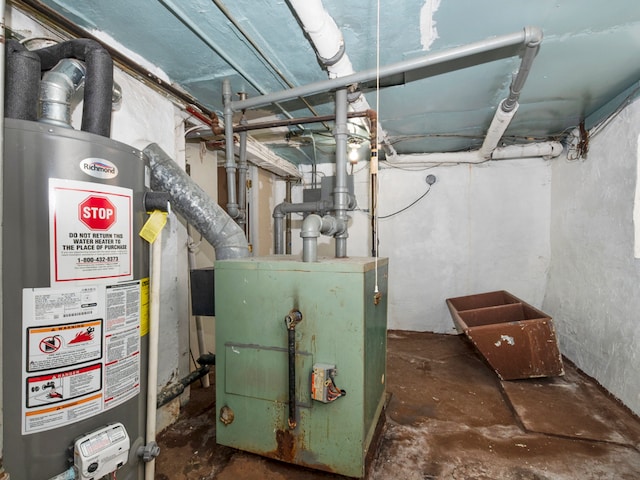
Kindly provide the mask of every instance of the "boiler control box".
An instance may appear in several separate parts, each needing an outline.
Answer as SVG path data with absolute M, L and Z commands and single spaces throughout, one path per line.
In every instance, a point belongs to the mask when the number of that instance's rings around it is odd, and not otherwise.
M 79 480 L 97 480 L 108 474 L 117 470 L 128 461 L 130 446 L 130 441 L 127 431 L 121 423 L 114 423 L 106 426 L 76 439 L 74 446 L 74 464 Z
M 333 378 L 337 373 L 336 366 L 331 364 L 317 363 L 313 365 L 311 386 L 312 392 L 312 399 L 324 403 L 329 403 L 336 399 L 332 397 L 331 388 L 333 385 Z

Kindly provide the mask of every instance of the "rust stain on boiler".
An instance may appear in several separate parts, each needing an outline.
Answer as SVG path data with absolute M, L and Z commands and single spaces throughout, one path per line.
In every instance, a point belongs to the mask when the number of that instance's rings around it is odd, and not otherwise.
M 276 435 L 277 449 L 276 447 L 275 457 L 284 461 L 291 463 L 294 461 L 296 454 L 296 447 L 295 436 L 291 431 L 287 430 L 277 430 Z

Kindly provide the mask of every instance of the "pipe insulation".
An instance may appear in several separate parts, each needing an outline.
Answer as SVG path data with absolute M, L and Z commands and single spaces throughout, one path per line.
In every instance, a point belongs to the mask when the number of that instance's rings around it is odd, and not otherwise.
M 106 137 L 110 137 L 112 104 L 113 76 L 113 62 L 110 55 L 104 47 L 94 40 L 86 39 L 74 39 L 34 51 L 39 56 L 42 71 L 50 70 L 56 66 L 60 60 L 67 58 L 74 58 L 85 62 L 86 68 L 82 122 L 82 130 Z
M 4 95 L 4 103 L 5 117 L 9 118 L 36 121 L 37 117 L 39 86 L 41 72 L 39 55 L 28 50 L 16 40 L 6 40 L 6 63 Z
M 152 143 L 147 146 L 143 152 L 149 158 L 151 170 L 151 187 L 155 190 L 165 191 L 170 194 L 172 207 L 195 228 L 214 247 L 217 260 L 248 257 L 249 253 L 248 243 L 243 231 L 223 209 L 200 187 L 156 144 Z

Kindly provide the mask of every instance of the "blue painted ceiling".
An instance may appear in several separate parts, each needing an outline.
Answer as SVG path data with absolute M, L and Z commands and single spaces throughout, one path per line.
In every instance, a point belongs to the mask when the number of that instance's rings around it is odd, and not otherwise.
M 590 127 L 610 114 L 628 95 L 634 95 L 640 80 L 640 6 L 629 0 L 588 1 L 580 0 L 380 0 L 380 66 L 500 35 L 517 32 L 527 25 L 540 27 L 544 33 L 542 45 L 520 97 L 520 107 L 504 138 L 505 144 L 560 138 L 584 120 Z M 106 0 L 41 0 L 45 4 L 88 31 L 102 31 L 164 71 L 174 85 L 188 92 L 207 108 L 222 114 L 221 81 L 229 78 L 234 92 L 246 91 L 251 98 L 328 78 L 289 3 L 281 0 Z M 483 64 L 382 89 L 379 94 L 380 123 L 399 154 L 469 150 L 479 147 L 499 101 L 507 96 L 512 74 L 517 68 L 520 60 L 517 54 Z M 370 0 L 323 0 L 324 5 L 344 35 L 346 51 L 356 72 L 376 67 L 377 2 Z M 311 124 L 304 127 L 251 132 L 253 136 L 293 162 L 307 162 L 315 155 L 321 162 L 331 157 L 330 124 Z M 298 100 L 250 112 L 250 118 L 321 115 L 334 112 L 331 92 L 307 98 L 314 111 Z M 420 14 L 425 4 L 431 7 L 437 37 L 426 51 L 421 42 Z M 376 108 L 376 94 L 370 91 L 365 94 L 370 105 Z

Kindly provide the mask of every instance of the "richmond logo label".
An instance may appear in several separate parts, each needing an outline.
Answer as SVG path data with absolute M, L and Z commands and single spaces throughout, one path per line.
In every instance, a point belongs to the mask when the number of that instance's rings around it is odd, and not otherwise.
M 118 170 L 115 164 L 105 159 L 93 158 L 86 158 L 80 162 L 80 167 L 83 172 L 93 177 L 101 179 L 108 179 L 115 178 L 118 174 Z

